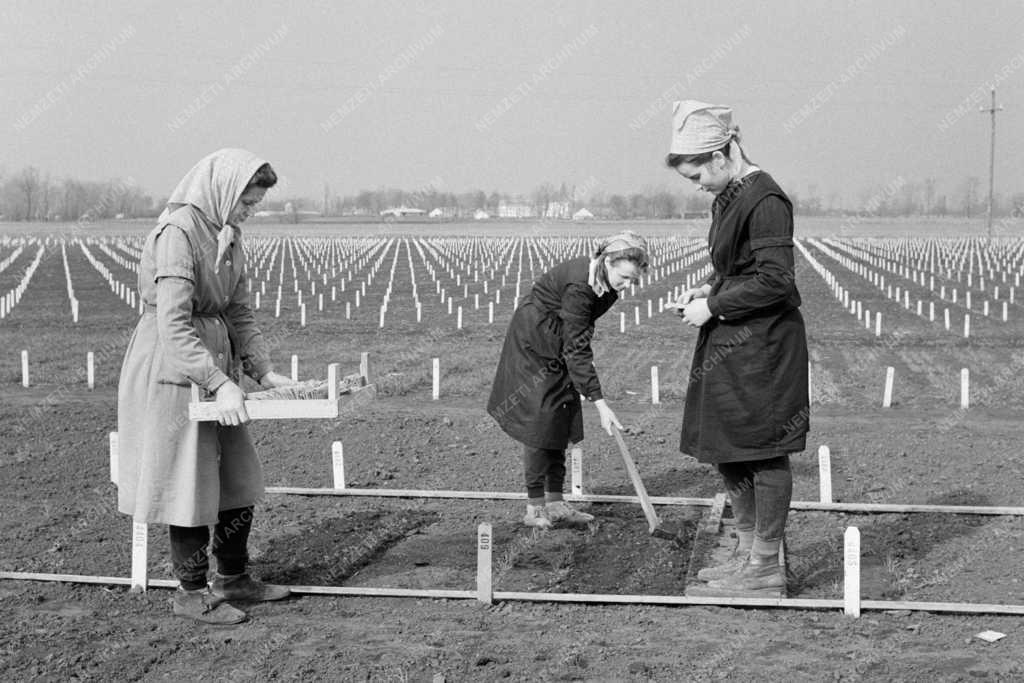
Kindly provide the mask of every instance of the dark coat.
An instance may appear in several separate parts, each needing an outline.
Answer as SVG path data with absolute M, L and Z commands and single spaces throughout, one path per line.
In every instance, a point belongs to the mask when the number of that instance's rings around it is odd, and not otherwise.
M 581 394 L 592 402 L 602 398 L 601 387 L 593 364 L 592 339 L 596 320 L 607 311 L 618 298 L 617 292 L 609 291 L 599 298 L 588 284 L 589 260 L 586 256 L 558 264 L 536 280 L 530 293 L 525 296 L 512 317 L 505 340 L 487 407 L 489 413 L 509 436 L 530 447 L 560 450 L 583 439 Z
M 709 244 L 714 273 L 708 281 L 713 287 L 707 301 L 713 318 L 700 329 L 687 387 L 680 450 L 703 462 L 718 463 L 767 459 L 804 450 L 809 423 L 808 356 L 804 323 L 798 308 L 801 300 L 795 284 L 792 207 L 788 198 L 769 175 L 758 170 L 725 190 L 714 202 Z

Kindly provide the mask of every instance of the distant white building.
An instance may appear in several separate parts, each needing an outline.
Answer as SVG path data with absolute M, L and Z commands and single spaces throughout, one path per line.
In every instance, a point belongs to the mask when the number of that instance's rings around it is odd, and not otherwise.
M 380 216 L 391 216 L 398 217 L 414 215 L 423 215 L 427 213 L 425 210 L 411 207 L 399 206 L 401 207 L 394 207 L 386 209 L 380 212 Z
M 577 221 L 585 220 L 589 220 L 594 218 L 594 214 L 585 208 L 581 208 L 576 212 L 572 216 L 572 220 Z
M 477 209 L 473 215 L 474 220 L 486 220 L 490 219 L 489 213 L 482 209 Z
M 544 217 L 558 219 L 569 219 L 572 214 L 570 201 L 561 200 L 563 201 L 552 201 L 548 203 L 545 212 Z
M 531 204 L 525 202 L 500 200 L 498 207 L 498 214 L 499 218 L 532 218 L 536 217 L 536 212 Z

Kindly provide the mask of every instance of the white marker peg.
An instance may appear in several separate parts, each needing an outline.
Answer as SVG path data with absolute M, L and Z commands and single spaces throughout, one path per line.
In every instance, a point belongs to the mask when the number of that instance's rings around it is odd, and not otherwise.
M 148 531 L 146 522 L 133 521 L 132 528 L 131 590 L 133 592 L 146 592 L 148 585 L 147 563 Z
M 886 375 L 882 406 L 883 407 L 891 407 L 894 381 L 894 367 L 890 366 L 886 370 Z
M 651 395 L 652 405 L 660 404 L 660 398 L 659 375 L 658 366 L 651 366 Z
M 827 445 L 821 445 L 818 450 L 819 468 L 819 494 L 820 502 L 825 503 L 832 503 L 832 486 L 831 471 L 830 450 Z
M 961 368 L 961 381 L 960 404 L 961 409 L 969 409 L 969 368 Z
M 371 383 L 370 352 L 361 352 L 360 357 L 360 375 L 365 379 L 367 384 Z
M 110 481 L 116 485 L 118 481 L 119 453 L 119 439 L 117 431 L 108 434 L 109 443 L 110 475 Z
M 860 534 L 858 528 L 852 526 L 847 528 L 844 534 L 844 614 L 856 618 L 860 616 L 861 607 L 860 592 Z
M 875 336 L 880 338 L 881 332 L 881 312 L 876 312 L 875 317 Z
M 492 552 L 493 540 L 491 524 L 485 522 L 478 525 L 477 585 L 477 600 L 486 604 L 492 604 L 493 600 L 492 575 Z
M 292 381 L 298 381 L 298 356 L 293 354 L 291 357 L 291 377 Z
M 440 371 L 439 358 L 432 358 L 432 400 L 439 400 L 440 380 Z
M 626 317 L 624 312 L 620 312 L 620 333 L 625 333 L 626 327 Z
M 27 389 L 30 385 L 29 375 L 28 354 L 28 350 L 22 350 L 21 353 L 22 381 L 22 386 Z
M 573 496 L 583 496 L 582 470 L 582 449 L 578 447 L 571 448 L 571 490 Z
M 344 464 L 343 445 L 339 440 L 332 443 L 332 458 L 333 480 L 333 487 L 336 489 L 346 489 Z
M 90 351 L 87 354 L 87 385 L 89 390 L 93 390 L 95 385 L 95 361 L 94 352 Z
M 970 315 L 965 313 L 964 319 L 963 336 L 968 339 L 970 335 Z

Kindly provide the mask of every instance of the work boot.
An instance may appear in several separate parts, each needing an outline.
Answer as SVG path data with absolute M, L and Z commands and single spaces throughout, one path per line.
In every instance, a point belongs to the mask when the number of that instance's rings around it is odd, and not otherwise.
M 175 615 L 193 619 L 200 622 L 217 625 L 227 625 L 238 624 L 247 618 L 246 613 L 228 604 L 221 598 L 211 593 L 208 588 L 188 590 L 179 587 L 172 599 L 173 612 Z
M 523 518 L 523 523 L 527 526 L 533 527 L 544 530 L 551 528 L 552 522 L 547 510 L 547 506 L 543 505 L 534 505 L 528 504 L 526 513 Z
M 581 525 L 585 525 L 595 519 L 593 515 L 577 510 L 569 505 L 563 500 L 549 502 L 546 504 L 547 514 L 551 522 L 555 524 L 565 524 L 570 526 Z
M 214 577 L 211 588 L 211 592 L 222 599 L 249 602 L 277 601 L 286 598 L 291 594 L 288 587 L 264 583 L 253 578 L 247 573 L 226 576 L 218 573 Z
M 709 581 L 708 587 L 725 591 L 749 592 L 754 591 L 777 591 L 784 590 L 786 586 L 784 573 L 776 558 L 764 563 L 754 563 L 749 556 L 739 571 L 720 579 Z
M 734 574 L 742 569 L 749 556 L 749 552 L 745 552 L 735 551 L 727 561 L 719 565 L 703 568 L 699 570 L 696 577 L 698 580 L 708 582 L 723 579 Z

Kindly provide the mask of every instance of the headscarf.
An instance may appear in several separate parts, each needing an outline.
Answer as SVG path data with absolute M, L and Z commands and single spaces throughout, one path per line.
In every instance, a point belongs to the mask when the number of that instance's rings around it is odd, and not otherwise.
M 241 149 L 226 148 L 217 151 L 203 158 L 185 175 L 171 194 L 166 207 L 158 219 L 160 223 L 166 222 L 175 210 L 186 205 L 195 206 L 218 231 L 218 249 L 215 267 L 216 272 L 231 243 L 235 240 L 237 228 L 226 223 L 232 209 L 236 205 L 256 171 L 266 162 L 248 151 Z
M 639 249 L 643 251 L 645 256 L 644 260 L 649 262 L 649 249 L 646 239 L 634 231 L 625 230 L 602 240 L 598 243 L 589 265 L 588 283 L 598 297 L 610 290 L 606 281 L 607 274 L 600 272 L 600 267 L 605 256 L 629 249 Z
M 674 103 L 670 153 L 686 155 L 700 154 L 720 150 L 739 136 L 739 128 L 732 123 L 732 109 L 722 105 L 715 105 L 693 100 L 682 100 Z

